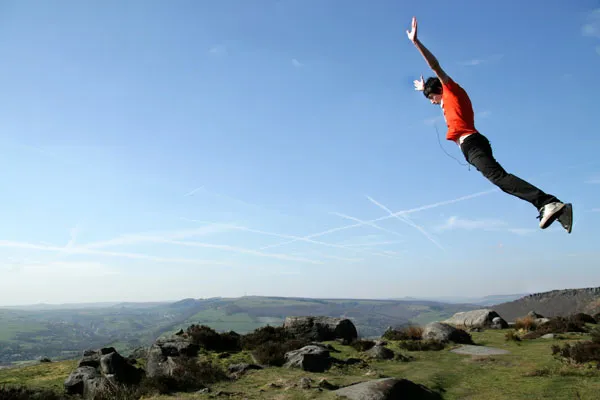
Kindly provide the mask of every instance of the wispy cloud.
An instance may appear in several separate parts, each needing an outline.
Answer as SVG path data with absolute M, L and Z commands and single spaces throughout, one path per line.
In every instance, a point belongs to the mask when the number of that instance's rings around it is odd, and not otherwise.
M 364 261 L 364 259 L 358 258 L 353 258 L 345 257 L 330 255 L 325 255 L 322 257 L 329 259 L 340 261 L 349 262 L 354 263 Z
M 50 262 L 32 261 L 28 261 L 20 264 L 18 269 L 10 271 L 20 275 L 34 275 L 37 279 L 41 276 L 48 275 L 55 277 L 62 275 L 77 277 L 93 277 L 119 275 L 120 273 L 117 269 L 110 267 L 105 264 L 97 262 L 81 261 L 56 261 Z
M 81 230 L 79 224 L 78 224 L 70 230 L 70 239 L 68 242 L 65 247 L 67 249 L 72 248 L 75 244 L 77 240 L 79 234 Z
M 482 58 L 476 58 L 464 61 L 459 62 L 460 65 L 467 66 L 477 66 L 486 63 L 496 62 L 503 58 L 503 54 L 496 54 L 494 55 Z
M 201 186 L 190 191 L 183 196 L 185 197 L 192 196 L 199 192 L 203 190 L 204 188 L 205 187 Z
M 590 211 L 595 212 L 600 212 L 600 208 L 594 208 Z
M 464 219 L 457 216 L 450 216 L 445 222 L 445 223 L 435 228 L 439 232 L 450 230 L 460 229 L 467 230 L 495 230 L 499 228 L 508 225 L 504 221 L 493 219 Z
M 595 177 L 590 179 L 589 179 L 585 181 L 585 183 L 590 184 L 600 184 L 600 177 Z
M 230 266 L 231 264 L 219 261 L 211 260 L 172 258 L 159 257 L 145 254 L 122 252 L 113 252 L 81 247 L 74 247 L 66 250 L 64 247 L 52 246 L 23 242 L 0 240 L 0 247 L 43 251 L 59 253 L 67 253 L 73 255 L 91 255 L 142 260 L 165 263 L 201 265 L 214 265 Z
M 486 118 L 490 116 L 492 113 L 490 112 L 492 111 L 486 110 L 483 111 L 474 113 L 477 118 Z
M 232 228 L 224 225 L 211 224 L 199 228 L 182 230 L 162 231 L 124 234 L 111 239 L 89 243 L 81 246 L 82 248 L 97 249 L 116 246 L 131 245 L 147 243 L 151 243 L 156 238 L 161 238 L 167 240 L 175 240 L 191 238 L 192 237 L 203 236 L 211 234 L 227 232 L 232 230 Z
M 409 220 L 407 216 L 402 216 L 396 215 L 389 209 L 369 196 L 366 196 L 371 202 L 381 208 L 385 211 L 390 215 L 403 222 L 417 229 L 424 235 L 434 244 L 441 249 L 444 250 L 446 249 L 438 242 L 421 226 L 416 224 L 410 220 Z
M 586 17 L 586 21 L 582 27 L 582 34 L 583 36 L 600 38 L 600 8 L 591 11 Z
M 523 236 L 532 234 L 538 231 L 537 229 L 529 228 L 510 228 L 506 230 L 510 231 L 508 232 L 518 235 Z
M 333 228 L 320 232 L 308 235 L 301 238 L 283 242 L 269 246 L 270 247 L 276 247 L 299 241 L 297 240 L 308 239 L 318 237 L 332 233 L 341 231 L 366 225 L 366 224 L 394 218 L 395 215 L 405 215 L 439 207 L 446 205 L 464 201 L 500 191 L 500 189 L 497 188 L 479 192 L 449 200 L 439 202 L 401 211 L 396 212 L 390 215 L 367 221 L 360 222 L 355 224 Z
M 228 50 L 226 46 L 224 45 L 213 45 L 209 50 L 209 54 L 217 56 L 221 56 L 226 55 L 228 54 Z
M 529 235 L 538 231 L 532 228 L 518 228 L 510 227 L 508 223 L 505 221 L 497 219 L 467 219 L 456 216 L 452 216 L 447 218 L 444 223 L 434 228 L 436 232 L 441 232 L 455 230 L 466 230 L 471 231 L 475 230 L 494 231 L 503 231 L 522 236 Z
M 299 59 L 293 58 L 291 61 L 292 65 L 297 68 L 300 68 L 304 66 L 305 65 L 298 60 Z
M 255 250 L 228 245 L 207 243 L 192 241 L 186 241 L 166 239 L 158 237 L 148 237 L 145 239 L 153 243 L 162 244 L 167 244 L 191 247 L 208 248 L 222 250 L 228 252 L 238 253 L 251 255 L 268 258 L 272 258 L 290 261 L 306 262 L 312 264 L 323 264 L 323 262 L 316 260 L 299 257 L 296 257 L 285 254 L 277 253 L 267 253 Z

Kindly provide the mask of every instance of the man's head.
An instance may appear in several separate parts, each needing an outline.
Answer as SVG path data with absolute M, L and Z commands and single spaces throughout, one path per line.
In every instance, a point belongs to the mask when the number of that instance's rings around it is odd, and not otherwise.
M 424 96 L 430 100 L 432 104 L 441 104 L 442 94 L 443 90 L 441 82 L 438 77 L 429 77 L 424 84 L 424 88 L 423 92 Z

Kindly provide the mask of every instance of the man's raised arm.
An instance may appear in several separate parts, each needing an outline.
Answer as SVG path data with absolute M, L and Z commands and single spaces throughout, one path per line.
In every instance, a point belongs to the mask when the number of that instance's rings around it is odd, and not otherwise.
M 444 84 L 448 83 L 450 79 L 448 75 L 444 72 L 435 56 L 420 42 L 417 36 L 417 21 L 415 17 L 413 17 L 412 22 L 412 30 L 409 32 L 408 30 L 406 31 L 409 39 L 417 48 L 422 55 L 429 66 L 440 80 Z

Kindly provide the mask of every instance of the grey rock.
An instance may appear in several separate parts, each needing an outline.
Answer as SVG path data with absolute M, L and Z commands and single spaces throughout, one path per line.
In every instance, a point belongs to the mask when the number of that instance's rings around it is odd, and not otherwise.
M 287 368 L 300 368 L 306 371 L 313 372 L 323 372 L 331 367 L 332 361 L 329 351 L 319 346 L 310 345 L 293 351 L 288 352 L 284 355 L 286 360 L 283 366 Z
M 439 394 L 421 385 L 412 382 L 406 379 L 388 378 L 382 378 L 354 384 L 334 391 L 337 396 L 345 398 L 349 400 L 395 400 L 406 399 L 441 400 L 442 398 Z
M 379 360 L 386 360 L 393 359 L 395 354 L 392 350 L 384 346 L 377 345 L 365 352 L 368 357 Z
M 349 319 L 318 316 L 289 316 L 284 320 L 283 327 L 294 336 L 298 338 L 314 341 L 329 341 L 341 339 L 347 342 L 357 339 L 358 335 L 356 327 Z
M 500 317 L 500 315 L 493 310 L 489 309 L 478 309 L 480 310 L 475 310 L 457 313 L 448 319 L 441 322 L 456 326 L 463 326 L 468 328 L 472 327 L 502 329 L 508 328 L 508 323 Z M 500 318 L 494 321 L 495 318 Z

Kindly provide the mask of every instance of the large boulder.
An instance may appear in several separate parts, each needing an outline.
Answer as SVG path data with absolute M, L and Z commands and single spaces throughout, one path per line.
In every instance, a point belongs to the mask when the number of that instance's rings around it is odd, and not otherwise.
M 300 368 L 305 371 L 314 372 L 323 372 L 330 368 L 333 360 L 328 350 L 324 346 L 308 345 L 296 350 L 291 351 L 286 353 L 284 367 L 291 368 Z
M 406 379 L 388 378 L 382 378 L 355 384 L 333 391 L 338 396 L 350 400 L 386 400 L 409 399 L 432 400 L 439 400 L 443 398 L 437 393 L 421 385 L 415 383 Z
M 473 344 L 472 339 L 470 334 L 463 330 L 455 327 L 446 323 L 437 322 L 433 322 L 426 325 L 423 330 L 422 337 L 425 340 L 436 340 L 444 343 L 451 342 L 462 344 Z
M 64 382 L 64 387 L 67 394 L 74 395 L 79 395 L 85 398 L 92 399 L 112 386 L 116 384 L 133 385 L 139 384 L 144 375 L 144 371 L 122 356 L 112 347 L 84 351 L 82 359 L 79 362 L 77 367 Z
M 196 356 L 199 351 L 199 346 L 193 343 L 189 338 L 175 335 L 171 337 L 158 339 L 148 350 L 148 356 L 146 368 L 148 377 L 173 376 L 177 370 L 181 360 Z
M 291 316 L 285 318 L 283 327 L 297 338 L 312 341 L 327 341 L 341 339 L 350 342 L 358 338 L 358 333 L 356 327 L 349 319 L 320 316 Z
M 459 312 L 455 314 L 450 318 L 441 322 L 456 326 L 462 326 L 470 328 L 476 327 L 481 328 L 504 329 L 508 328 L 508 323 L 497 313 L 493 310 L 489 309 L 478 309 L 480 310 L 475 310 L 463 312 Z
M 395 355 L 394 351 L 388 348 L 383 345 L 375 345 L 370 349 L 365 352 L 368 357 L 373 359 L 380 360 L 388 360 L 393 359 Z

